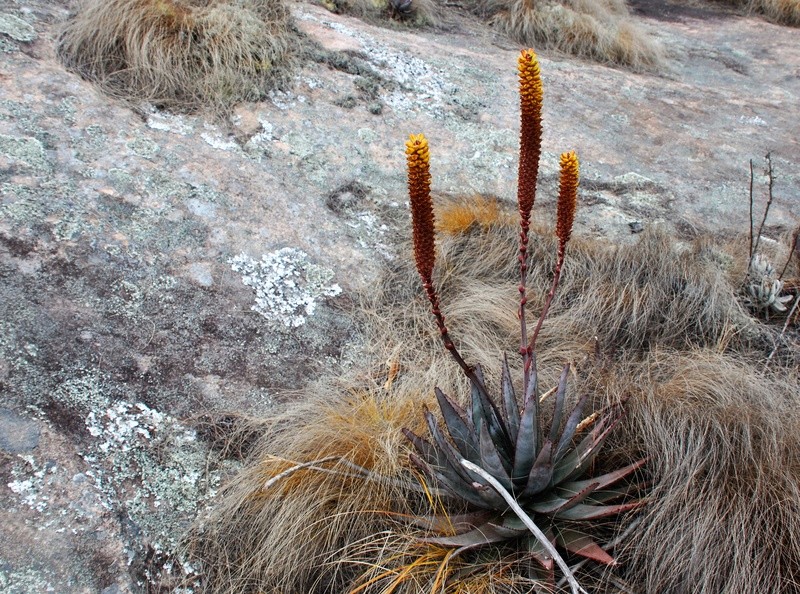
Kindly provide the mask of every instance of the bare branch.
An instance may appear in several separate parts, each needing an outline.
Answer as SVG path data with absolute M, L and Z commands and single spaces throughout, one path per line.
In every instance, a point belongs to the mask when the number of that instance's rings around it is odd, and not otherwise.
M 463 459 L 459 462 L 467 469 L 479 475 L 489 483 L 507 503 L 519 518 L 532 533 L 552 557 L 559 566 L 570 585 L 573 594 L 589 594 L 579 584 L 569 567 L 553 545 L 542 531 L 524 511 L 505 488 L 490 474 L 478 466 L 467 460 Z

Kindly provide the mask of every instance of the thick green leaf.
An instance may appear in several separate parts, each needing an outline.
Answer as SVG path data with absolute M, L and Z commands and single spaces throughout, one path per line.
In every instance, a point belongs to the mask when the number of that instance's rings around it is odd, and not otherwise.
M 532 557 L 548 572 L 552 572 L 554 568 L 554 559 L 537 538 L 533 536 L 527 539 L 527 548 Z M 548 528 L 541 528 L 547 538 L 555 545 L 555 540 L 552 531 Z
M 529 397 L 526 401 L 520 421 L 518 434 L 515 446 L 514 463 L 512 473 L 513 479 L 519 484 L 527 483 L 532 468 L 538 454 L 539 427 L 538 422 L 538 398 L 533 393 L 534 391 L 529 389 Z
M 523 396 L 523 402 L 527 403 L 530 398 L 536 398 L 537 403 L 539 398 L 537 365 L 536 360 L 536 354 L 535 352 L 531 354 L 530 361 L 530 366 L 527 373 L 528 373 L 525 384 L 527 387 Z
M 474 379 L 471 379 L 472 389 L 472 396 L 473 422 L 476 434 L 480 436 L 480 429 L 479 424 L 486 423 L 489 433 L 499 452 L 510 464 L 513 456 L 512 447 L 508 433 L 499 411 L 494 403 L 489 397 L 480 365 L 476 365 L 474 369 Z
M 429 430 L 434 441 L 436 453 L 440 462 L 440 470 L 448 475 L 453 474 L 460 477 L 461 481 L 467 489 L 471 489 L 472 483 L 477 483 L 481 485 L 485 485 L 485 481 L 480 477 L 470 472 L 460 464 L 461 457 L 455 448 L 445 437 L 439 428 L 435 419 L 428 409 L 424 407 L 424 414 Z M 462 495 L 460 488 L 453 493 L 457 495 Z M 441 463 L 443 455 L 445 462 Z
M 637 508 L 643 504 L 639 501 L 622 504 L 601 506 L 593 505 L 579 504 L 569 509 L 562 512 L 558 512 L 555 516 L 559 519 L 577 521 L 581 521 L 597 519 L 619 514 Z
M 512 490 L 512 486 L 510 477 L 498 453 L 496 448 L 489 435 L 486 425 L 481 426 L 480 441 L 480 455 L 481 459 L 480 466 L 499 481 L 507 490 Z
M 604 441 L 622 417 L 618 410 L 602 416 L 590 432 L 573 450 L 569 450 L 555 466 L 553 477 L 553 484 L 557 485 L 565 481 L 579 477 L 592 463 Z
M 502 367 L 501 390 L 506 422 L 510 440 L 512 444 L 516 444 L 520 421 L 520 414 L 512 381 L 510 376 L 510 372 L 506 355 L 504 354 Z
M 598 490 L 594 492 L 587 498 L 586 503 L 592 505 L 598 505 L 607 503 L 615 500 L 624 499 L 637 496 L 647 484 L 634 483 L 611 489 Z
M 412 431 L 406 428 L 402 428 L 401 430 L 404 435 L 411 443 L 426 463 L 435 467 L 440 465 L 438 453 L 432 444 L 423 438 L 417 435 Z
M 616 565 L 616 561 L 604 550 L 588 535 L 579 531 L 567 528 L 562 528 L 556 532 L 556 543 L 574 554 L 609 565 Z
M 554 517 L 562 517 L 562 513 L 575 507 L 580 504 L 595 491 L 597 487 L 597 483 L 591 483 L 582 490 L 566 500 L 560 507 L 553 512 Z
M 511 531 L 500 526 L 487 523 L 466 532 L 451 536 L 423 538 L 422 542 L 444 546 L 454 547 L 471 546 L 477 546 L 505 541 L 514 536 L 518 536 L 518 534 L 510 536 Z
M 549 440 L 554 443 L 558 443 L 558 434 L 562 418 L 565 399 L 567 379 L 570 366 L 568 362 L 564 367 L 561 375 L 559 381 L 555 397 L 555 402 Z
M 456 534 L 466 532 L 475 528 L 491 520 L 496 514 L 490 511 L 482 511 L 463 514 L 446 515 L 442 514 L 411 516 L 410 518 L 402 517 L 412 524 L 427 530 L 441 533 L 444 532 L 451 532 Z
M 482 508 L 487 507 L 483 498 L 479 496 L 472 485 L 468 484 L 458 475 L 446 465 L 441 467 L 430 464 L 414 454 L 412 452 L 409 456 L 412 463 L 422 472 L 433 480 L 439 488 L 450 494 L 456 496 L 472 504 Z
M 476 483 L 472 485 L 473 489 L 484 502 L 484 507 L 495 510 L 503 510 L 508 507 L 506 501 L 497 492 L 493 487 Z
M 464 411 L 444 393 L 435 387 L 435 393 L 443 418 L 445 425 L 454 444 L 463 457 L 475 463 L 480 465 L 480 455 L 478 438 L 467 419 Z
M 566 503 L 567 499 L 560 497 L 552 492 L 548 492 L 543 494 L 534 501 L 529 501 L 524 504 L 525 511 L 531 514 L 551 515 L 564 504 Z
M 560 484 L 556 490 L 560 494 L 569 496 L 581 491 L 591 484 L 597 483 L 597 490 L 605 489 L 633 473 L 644 465 L 648 459 L 642 459 L 634 463 L 625 467 L 599 476 L 577 481 L 571 481 Z
M 566 423 L 554 455 L 554 462 L 558 462 L 562 457 L 571 443 L 578 425 L 581 421 L 583 416 L 583 410 L 588 397 L 587 395 L 583 395 L 579 400 L 569 417 Z
M 546 440 L 540 452 L 529 473 L 527 482 L 520 496 L 523 499 L 534 495 L 541 492 L 549 486 L 551 482 L 553 473 L 552 450 L 552 441 Z

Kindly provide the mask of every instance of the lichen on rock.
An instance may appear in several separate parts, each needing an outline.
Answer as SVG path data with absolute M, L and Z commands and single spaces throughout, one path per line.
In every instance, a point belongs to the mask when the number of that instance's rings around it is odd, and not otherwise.
M 233 270 L 242 274 L 242 280 L 244 284 L 253 288 L 256 294 L 256 299 L 252 309 L 271 321 L 279 323 L 287 327 L 295 328 L 305 324 L 307 317 L 313 315 L 319 298 L 332 297 L 341 293 L 342 289 L 338 284 L 329 284 L 334 274 L 332 270 L 310 263 L 307 253 L 295 248 L 284 248 L 264 255 L 260 261 L 251 258 L 245 254 L 241 254 L 229 260 Z

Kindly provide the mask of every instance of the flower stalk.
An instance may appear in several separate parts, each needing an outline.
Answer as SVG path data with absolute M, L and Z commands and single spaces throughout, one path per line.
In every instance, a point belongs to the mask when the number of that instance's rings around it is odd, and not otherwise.
M 518 59 L 518 69 L 520 104 L 520 154 L 518 176 L 518 191 L 517 195 L 520 220 L 519 255 L 520 282 L 519 287 L 520 298 L 518 312 L 521 327 L 520 352 L 523 358 L 523 389 L 526 393 L 532 362 L 532 350 L 528 346 L 525 306 L 527 302 L 526 287 L 528 268 L 527 259 L 531 210 L 535 202 L 536 188 L 541 150 L 543 86 L 541 80 L 538 58 L 532 49 L 522 50 Z
M 428 142 L 424 134 L 411 134 L 406 144 L 409 195 L 412 218 L 414 259 L 427 297 L 444 345 L 468 377 L 473 380 L 474 372 L 461 356 L 450 337 L 433 282 L 433 272 L 435 261 L 435 221 L 430 189 L 431 181 Z
M 565 258 L 566 246 L 571 237 L 577 203 L 577 194 L 579 183 L 579 162 L 575 151 L 570 151 L 560 155 L 560 177 L 559 194 L 557 204 L 557 215 L 556 234 L 559 240 L 556 265 L 552 284 L 528 347 L 528 352 L 532 353 L 535 349 L 535 344 L 542 326 L 553 300 L 559 281 Z

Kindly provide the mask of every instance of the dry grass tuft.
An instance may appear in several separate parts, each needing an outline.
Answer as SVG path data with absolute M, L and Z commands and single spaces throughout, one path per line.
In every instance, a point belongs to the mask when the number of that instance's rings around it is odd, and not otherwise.
M 742 592 L 800 592 L 800 460 L 800 413 L 797 407 L 798 373 L 766 372 L 745 359 L 704 349 L 684 352 L 655 352 L 629 371 L 639 377 L 634 386 L 639 392 L 629 405 L 629 419 L 616 439 L 649 455 L 651 471 L 658 477 L 647 512 L 635 534 L 628 541 L 621 558 L 628 568 L 629 578 L 643 592 L 688 592 L 732 594 Z
M 361 18 L 376 19 L 384 19 L 388 18 L 418 26 L 435 25 L 439 23 L 442 11 L 435 0 L 320 0 L 323 5 L 333 12 L 350 14 Z
M 473 197 L 475 198 L 462 200 L 444 205 L 436 212 L 436 231 L 448 235 L 457 235 L 466 233 L 474 226 L 485 231 L 490 227 L 502 224 L 507 225 L 511 223 L 511 216 L 501 213 L 501 209 L 496 198 L 480 196 Z
M 565 359 L 575 361 L 569 398 L 591 393 L 595 407 L 627 397 L 628 415 L 603 449 L 611 464 L 648 455 L 653 488 L 649 504 L 634 525 L 617 527 L 632 530 L 613 555 L 623 562 L 611 574 L 581 574 L 580 581 L 597 593 L 619 592 L 619 579 L 633 592 L 800 592 L 800 417 L 796 405 L 800 360 L 796 331 L 784 337 L 780 354 L 765 371 L 764 361 L 778 339 L 778 327 L 762 324 L 741 307 L 736 296 L 743 272 L 717 244 L 702 241 L 679 251 L 664 234 L 647 232 L 635 246 L 616 246 L 573 238 L 558 297 L 540 335 L 537 351 L 541 385 L 553 385 Z M 248 468 L 225 490 L 213 515 L 199 524 L 191 542 L 195 559 L 203 561 L 208 593 L 272 592 L 402 594 L 425 592 L 507 594 L 536 591 L 536 573 L 528 560 L 509 549 L 459 554 L 421 544 L 403 516 L 442 510 L 435 494 L 418 492 L 400 427 L 420 431 L 422 403 L 430 403 L 434 385 L 463 401 L 468 392 L 463 374 L 443 350 L 410 257 L 386 274 L 384 283 L 363 299 L 364 355 L 361 365 L 348 376 L 322 378 L 279 417 L 259 426 L 263 437 Z M 492 384 L 497 386 L 502 352 L 508 352 L 514 378 L 520 377 L 517 308 L 517 228 L 501 223 L 486 226 L 470 223 L 459 233 L 440 233 L 435 275 L 450 330 L 467 362 L 480 362 Z M 556 237 L 539 226 L 531 235 L 529 311 L 533 318 L 543 303 L 555 257 Z M 371 477 L 355 476 L 348 464 L 319 463 L 323 470 L 302 468 L 264 489 L 265 482 L 296 464 L 336 456 L 372 471 Z
M 492 25 L 513 39 L 525 45 L 532 45 L 542 49 L 547 48 L 605 63 L 621 65 L 636 71 L 651 71 L 659 69 L 663 63 L 663 53 L 659 45 L 634 23 L 623 0 L 473 0 L 473 8 L 477 13 L 489 18 Z
M 67 22 L 58 41 L 58 55 L 65 66 L 98 85 L 106 93 L 133 103 L 148 102 L 156 106 L 181 111 L 207 110 L 224 112 L 237 102 L 262 99 L 270 89 L 285 79 L 292 60 L 293 34 L 288 10 L 280 0 L 83 0 L 76 12 Z
M 269 592 L 342 592 L 365 572 L 364 565 L 380 557 L 380 539 L 401 540 L 392 530 L 396 522 L 385 512 L 408 513 L 411 505 L 425 499 L 411 490 L 413 476 L 403 477 L 405 446 L 399 429 L 404 426 L 420 427 L 422 420 L 417 397 L 397 393 L 332 391 L 330 382 L 309 395 L 305 394 L 279 416 L 260 426 L 263 439 L 254 449 L 253 463 L 226 488 L 214 513 L 199 526 L 191 544 L 191 554 L 204 561 L 205 591 L 217 593 Z M 267 481 L 297 465 L 331 457 L 338 459 L 295 471 L 266 488 Z M 372 479 L 361 476 L 348 463 L 359 465 L 374 474 Z
M 780 24 L 792 26 L 800 26 L 800 0 L 728 0 L 736 5 L 743 6 L 748 10 L 752 12 L 764 15 L 770 21 Z

